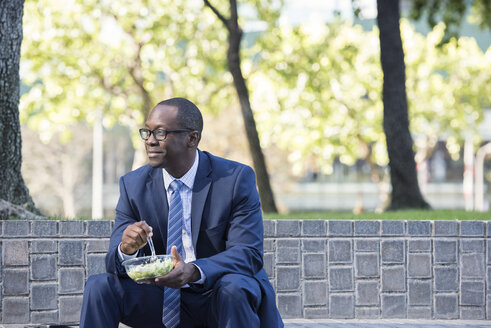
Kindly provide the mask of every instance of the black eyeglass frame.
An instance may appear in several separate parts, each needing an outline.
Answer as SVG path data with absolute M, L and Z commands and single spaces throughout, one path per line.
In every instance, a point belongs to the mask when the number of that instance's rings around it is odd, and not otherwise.
M 158 129 L 152 130 L 144 128 L 140 128 L 139 131 L 140 137 L 145 141 L 149 139 L 153 133 L 154 137 L 157 141 L 161 141 L 165 140 L 168 134 L 171 133 L 178 133 L 191 132 L 195 130 L 189 129 L 178 129 L 172 130 Z M 157 137 L 156 131 L 157 132 L 159 131 L 164 131 L 165 133 L 164 137 L 163 138 Z M 149 135 L 145 138 L 143 135 L 145 132 Z

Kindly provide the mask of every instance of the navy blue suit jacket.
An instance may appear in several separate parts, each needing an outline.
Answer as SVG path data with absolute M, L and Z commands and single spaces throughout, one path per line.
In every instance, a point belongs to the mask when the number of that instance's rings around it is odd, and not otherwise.
M 211 155 L 210 153 L 199 151 L 199 164 L 193 188 L 191 215 L 192 240 L 197 259 L 194 263 L 200 267 L 206 277 L 203 289 L 207 290 L 213 287 L 218 279 L 227 273 L 235 273 L 253 277 L 259 282 L 262 292 L 262 301 L 259 313 L 262 327 L 279 327 L 283 325 L 275 304 L 274 291 L 263 268 L 263 225 L 259 199 L 253 170 L 248 166 Z M 157 254 L 166 254 L 168 204 L 163 180 L 162 169 L 146 165 L 123 176 L 120 180 L 120 197 L 116 209 L 115 226 L 111 236 L 109 250 L 106 257 L 106 267 L 108 272 L 123 277 L 127 277 L 118 255 L 118 247 L 122 239 L 123 230 L 129 225 L 144 219 L 153 229 L 153 239 Z M 148 245 L 139 251 L 139 255 L 151 255 Z

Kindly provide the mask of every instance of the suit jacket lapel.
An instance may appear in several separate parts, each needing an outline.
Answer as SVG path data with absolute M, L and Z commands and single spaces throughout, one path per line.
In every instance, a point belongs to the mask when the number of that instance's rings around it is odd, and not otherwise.
M 210 175 L 211 171 L 211 167 L 209 159 L 203 152 L 199 151 L 199 164 L 193 187 L 192 203 L 191 214 L 191 221 L 192 241 L 194 249 L 196 250 L 196 245 L 202 219 L 203 211 L 206 200 L 211 183 L 211 179 Z
M 159 233 L 163 244 L 162 246 L 165 254 L 166 250 L 167 234 L 168 208 L 167 195 L 165 190 L 163 178 L 162 169 L 158 168 L 154 168 L 149 172 L 150 180 L 148 181 L 147 186 L 150 190 L 152 197 L 153 206 L 155 206 L 155 213 L 153 213 L 152 221 L 147 223 L 160 231 L 154 231 L 155 234 Z

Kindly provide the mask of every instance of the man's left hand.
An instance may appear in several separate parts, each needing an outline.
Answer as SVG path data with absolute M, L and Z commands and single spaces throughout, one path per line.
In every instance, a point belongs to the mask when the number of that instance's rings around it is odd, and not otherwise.
M 184 261 L 178 252 L 176 246 L 172 246 L 171 250 L 171 254 L 173 257 L 174 264 L 174 268 L 171 272 L 166 275 L 161 277 L 155 278 L 154 282 L 156 285 L 169 287 L 171 288 L 178 289 L 185 285 L 199 280 L 201 277 L 200 273 L 196 266 L 190 263 L 185 263 Z

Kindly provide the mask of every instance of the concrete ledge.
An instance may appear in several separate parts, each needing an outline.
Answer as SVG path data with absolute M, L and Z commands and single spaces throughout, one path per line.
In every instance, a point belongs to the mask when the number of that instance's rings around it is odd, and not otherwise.
M 265 221 L 264 266 L 277 293 L 278 306 L 284 319 L 421 319 L 432 320 L 467 319 L 480 320 L 491 319 L 491 223 L 484 221 L 347 221 L 273 220 Z M 104 259 L 113 225 L 113 221 L 0 221 L 0 324 L 72 323 L 78 321 L 84 284 L 89 275 L 105 271 Z

